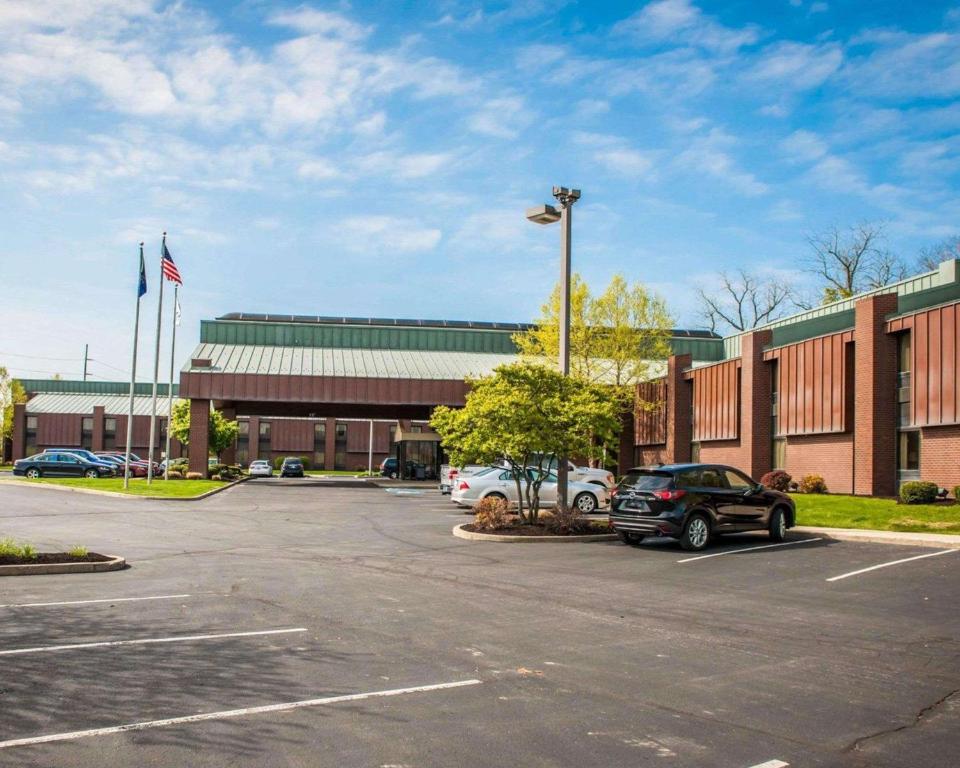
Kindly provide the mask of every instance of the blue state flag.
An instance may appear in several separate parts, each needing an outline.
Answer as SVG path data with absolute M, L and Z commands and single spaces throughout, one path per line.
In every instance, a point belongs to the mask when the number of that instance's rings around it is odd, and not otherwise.
M 147 283 L 146 278 L 145 263 L 142 249 L 141 247 L 140 258 L 139 285 L 138 286 L 138 299 L 147 293 Z

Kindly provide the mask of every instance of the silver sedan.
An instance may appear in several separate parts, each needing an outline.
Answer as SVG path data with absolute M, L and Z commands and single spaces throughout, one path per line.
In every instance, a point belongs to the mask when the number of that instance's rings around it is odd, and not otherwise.
M 457 480 L 451 495 L 451 501 L 461 506 L 473 507 L 482 499 L 488 497 L 505 499 L 512 505 L 517 504 L 517 490 L 516 483 L 510 471 L 499 468 L 491 468 Z M 586 515 L 609 506 L 609 492 L 604 486 L 588 483 L 569 481 L 568 486 L 568 498 L 573 506 Z M 542 507 L 549 508 L 556 505 L 557 495 L 557 476 L 550 472 L 540 487 L 540 501 Z

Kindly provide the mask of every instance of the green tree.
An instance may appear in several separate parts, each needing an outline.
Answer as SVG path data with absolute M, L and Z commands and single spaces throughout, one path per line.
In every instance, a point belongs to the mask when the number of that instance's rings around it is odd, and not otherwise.
M 209 424 L 209 433 L 208 448 L 216 454 L 218 461 L 222 452 L 235 443 L 238 432 L 238 424 L 236 420 L 229 420 L 219 411 L 211 408 Z M 181 400 L 174 405 L 170 422 L 170 434 L 183 445 L 189 445 L 190 433 L 190 400 Z
M 26 392 L 19 380 L 11 378 L 6 367 L 0 365 L 0 440 L 12 438 L 14 405 L 27 402 Z
M 620 427 L 620 403 L 611 397 L 607 387 L 579 378 L 563 376 L 554 368 L 528 362 L 519 362 L 498 367 L 492 376 L 468 381 L 470 387 L 464 408 L 456 409 L 440 406 L 434 410 L 431 422 L 455 464 L 506 462 L 516 485 L 520 518 L 524 523 L 537 524 L 539 515 L 540 487 L 546 475 L 546 466 L 554 455 L 594 456 L 598 450 L 593 436 L 614 434 Z

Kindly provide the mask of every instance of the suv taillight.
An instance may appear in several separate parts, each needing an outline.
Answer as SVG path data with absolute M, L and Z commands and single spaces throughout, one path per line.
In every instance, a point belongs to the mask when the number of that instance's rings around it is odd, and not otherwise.
M 667 501 L 676 501 L 685 496 L 686 490 L 676 489 L 674 490 L 659 490 L 653 492 L 654 497 L 660 500 Z

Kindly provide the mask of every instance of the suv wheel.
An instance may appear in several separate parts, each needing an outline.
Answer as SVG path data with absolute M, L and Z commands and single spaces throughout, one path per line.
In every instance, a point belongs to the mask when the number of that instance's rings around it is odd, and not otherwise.
M 776 507 L 771 514 L 769 524 L 769 533 L 771 541 L 780 542 L 785 541 L 787 528 L 786 521 L 786 517 L 782 508 Z
M 617 535 L 623 543 L 630 545 L 639 545 L 643 540 L 645 535 L 622 530 L 618 530 Z
M 699 551 L 705 549 L 709 541 L 710 535 L 710 525 L 706 516 L 700 513 L 691 516 L 688 520 L 680 540 L 681 547 L 685 550 L 690 551 Z

